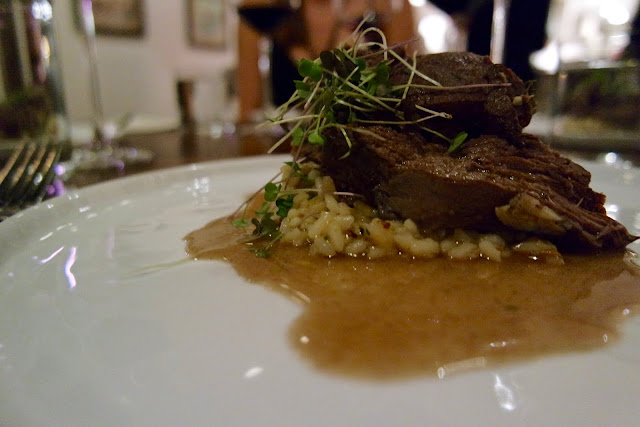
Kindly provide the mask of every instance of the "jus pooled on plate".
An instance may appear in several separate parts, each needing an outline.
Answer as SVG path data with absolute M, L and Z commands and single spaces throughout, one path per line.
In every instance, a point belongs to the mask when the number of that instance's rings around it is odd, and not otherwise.
M 294 160 L 283 167 L 282 175 L 265 185 L 263 205 L 245 204 L 234 219 L 234 226 L 254 226 L 250 244 L 259 255 L 267 256 L 273 244 L 309 245 L 313 254 L 367 256 L 371 258 L 398 253 L 431 257 L 441 255 L 463 259 L 482 257 L 498 260 L 515 252 L 556 261 L 562 260 L 558 251 L 588 253 L 621 249 L 637 238 L 606 214 L 604 206 L 605 196 L 590 189 L 590 172 L 554 151 L 536 137 L 522 132 L 536 108 L 526 85 L 510 69 L 475 54 L 463 52 L 407 56 L 402 49 L 388 49 L 381 34 L 383 43 L 360 43 L 357 38 L 352 47 L 323 52 L 315 61 L 303 60 L 298 68 L 303 79 L 296 82 L 297 91 L 272 120 L 289 131 L 275 146 L 291 141 Z M 286 114 L 292 108 L 301 113 L 291 119 Z

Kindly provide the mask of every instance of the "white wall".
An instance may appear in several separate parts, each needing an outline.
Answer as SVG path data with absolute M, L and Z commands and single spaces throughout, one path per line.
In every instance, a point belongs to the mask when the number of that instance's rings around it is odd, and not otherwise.
M 187 0 L 144 0 L 145 34 L 143 38 L 128 38 L 109 36 L 99 36 L 97 40 L 99 75 L 106 118 L 116 118 L 129 111 L 139 115 L 177 118 L 179 114 L 176 95 L 175 82 L 182 78 L 191 78 L 204 82 L 201 86 L 212 92 L 210 96 L 201 93 L 198 97 L 200 110 L 218 111 L 224 108 L 219 94 L 221 85 L 220 77 L 223 70 L 232 67 L 235 62 L 235 17 L 229 5 L 227 33 L 227 49 L 220 51 L 190 47 L 187 38 Z M 60 54 L 68 113 L 72 123 L 89 120 L 91 116 L 89 89 L 88 64 L 83 41 L 73 19 L 72 0 L 53 0 L 56 43 Z

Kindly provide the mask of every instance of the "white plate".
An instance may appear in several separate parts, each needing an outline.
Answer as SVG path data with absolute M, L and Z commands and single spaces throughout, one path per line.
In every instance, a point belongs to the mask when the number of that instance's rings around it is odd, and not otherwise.
M 118 180 L 54 199 L 0 223 L 0 425 L 521 425 L 633 425 L 640 419 L 640 322 L 637 317 L 626 323 L 624 340 L 599 351 L 543 358 L 505 367 L 466 373 L 443 379 L 421 378 L 384 383 L 352 380 L 316 372 L 288 346 L 286 330 L 300 309 L 284 297 L 243 281 L 224 262 L 188 262 L 137 275 L 138 269 L 184 258 L 183 235 L 212 219 L 232 211 L 248 193 L 263 184 L 284 160 L 274 156 L 196 165 Z M 590 164 L 596 188 L 608 191 L 613 213 L 635 233 L 640 233 L 640 172 Z

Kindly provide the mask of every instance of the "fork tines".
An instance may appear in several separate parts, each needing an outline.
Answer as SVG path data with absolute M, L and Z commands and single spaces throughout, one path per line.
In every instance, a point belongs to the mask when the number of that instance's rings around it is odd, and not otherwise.
M 19 209 L 24 208 L 41 201 L 46 192 L 47 187 L 52 181 L 55 176 L 55 166 L 59 158 L 61 144 L 55 142 L 49 143 L 25 142 L 18 146 L 14 151 L 0 173 L 0 207 L 13 206 Z

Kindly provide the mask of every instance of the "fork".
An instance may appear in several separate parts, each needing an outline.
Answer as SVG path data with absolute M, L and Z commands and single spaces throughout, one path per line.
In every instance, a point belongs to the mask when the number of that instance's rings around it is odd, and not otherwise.
M 29 142 L 22 142 L 13 152 L 5 165 L 0 172 L 0 220 L 5 219 L 17 212 L 41 201 L 44 197 L 48 187 L 55 177 L 55 168 L 60 156 L 62 144 L 54 142 L 47 143 Z

